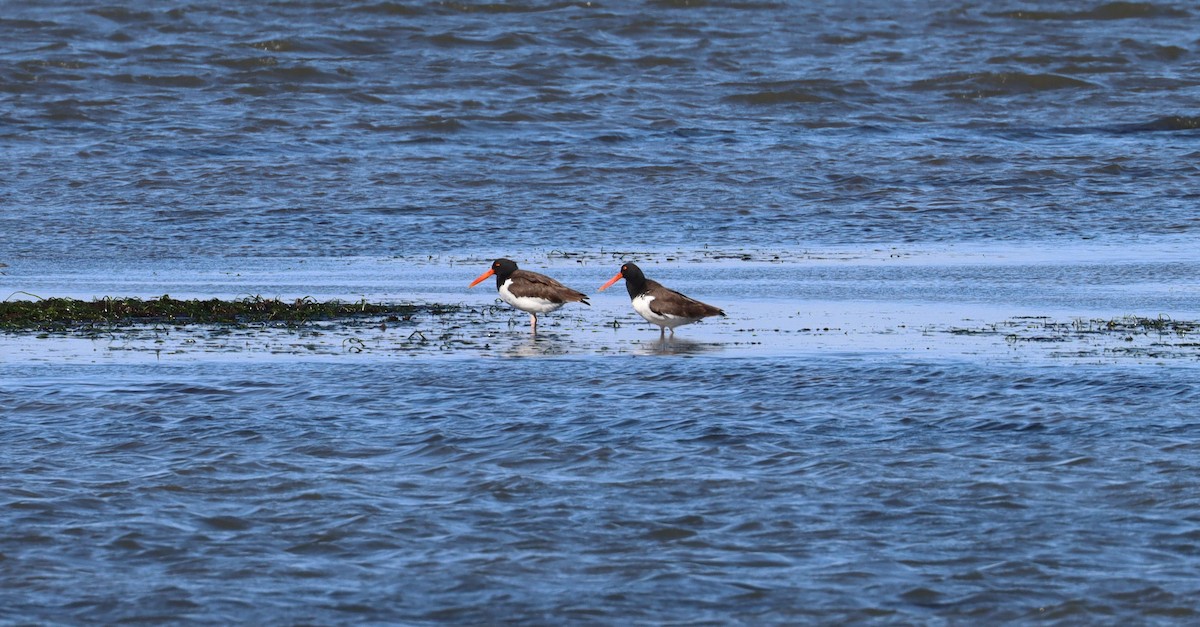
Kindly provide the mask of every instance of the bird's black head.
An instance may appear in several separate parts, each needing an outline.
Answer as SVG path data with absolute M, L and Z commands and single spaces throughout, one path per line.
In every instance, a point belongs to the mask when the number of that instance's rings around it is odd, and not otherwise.
M 636 264 L 630 262 L 622 265 L 620 273 L 623 277 L 625 281 L 627 290 L 631 298 L 641 294 L 645 287 L 646 279 L 642 271 Z
M 490 268 L 470 283 L 468 287 L 473 287 L 489 277 L 495 276 L 497 280 L 497 289 L 518 269 L 516 263 L 508 259 L 501 258 L 494 261 Z
M 501 283 L 519 268 L 513 260 L 505 258 L 495 259 L 491 267 L 493 271 Z
M 628 281 L 632 278 L 639 280 L 644 280 L 644 275 L 638 266 L 631 262 L 621 265 L 621 273 L 626 281 Z

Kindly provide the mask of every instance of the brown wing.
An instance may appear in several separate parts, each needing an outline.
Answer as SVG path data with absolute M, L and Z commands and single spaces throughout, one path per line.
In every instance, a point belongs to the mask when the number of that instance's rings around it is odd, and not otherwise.
M 655 281 L 647 280 L 647 292 L 655 298 L 648 304 L 651 311 L 660 315 L 671 315 L 697 319 L 712 316 L 726 316 L 723 310 L 696 300 L 663 286 Z
M 579 302 L 590 306 L 584 293 L 574 290 L 551 278 L 538 273 L 518 269 L 510 275 L 513 282 L 508 288 L 510 292 L 519 297 L 532 297 L 541 298 L 556 303 Z

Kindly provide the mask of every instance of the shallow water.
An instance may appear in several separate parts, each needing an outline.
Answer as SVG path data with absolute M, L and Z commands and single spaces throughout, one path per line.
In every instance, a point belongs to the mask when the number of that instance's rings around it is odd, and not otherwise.
M 849 249 L 715 252 L 700 255 L 650 254 L 535 255 L 517 258 L 521 266 L 551 273 L 568 285 L 591 293 L 589 306 L 574 304 L 542 317 L 536 338 L 529 333 L 529 317 L 498 300 L 492 280 L 469 290 L 467 283 L 489 265 L 486 260 L 450 257 L 421 260 L 398 258 L 231 258 L 114 264 L 100 268 L 50 262 L 12 267 L 27 289 L 12 298 L 35 298 L 44 294 L 90 299 L 106 294 L 168 294 L 175 298 L 268 298 L 453 304 L 462 310 L 390 321 L 380 318 L 284 326 L 210 327 L 166 324 L 88 328 L 69 334 L 14 334 L 0 337 L 8 361 L 40 363 L 130 363 L 232 360 L 256 362 L 301 357 L 312 359 L 476 358 L 480 357 L 719 353 L 726 356 L 771 358 L 840 352 L 921 355 L 927 358 L 974 358 L 1017 363 L 1163 363 L 1190 367 L 1200 356 L 1196 333 L 1142 329 L 1120 334 L 1104 325 L 1133 317 L 1190 323 L 1200 320 L 1200 290 L 1189 283 L 1200 268 L 1187 242 L 1160 241 L 1154 247 L 1081 245 L 1045 251 L 1015 247 Z M 594 290 L 617 270 L 621 258 L 638 260 L 650 275 L 675 288 L 724 308 L 729 315 L 682 328 L 668 341 L 635 314 L 621 285 L 600 294 Z
M 377 623 L 964 623 L 1005 621 L 1195 623 L 1200 612 L 1197 384 L 1200 344 L 1192 334 L 1119 326 L 1132 317 L 1199 321 L 1196 10 L 1169 3 L 995 4 L 781 2 L 265 3 L 174 1 L 130 9 L 79 1 L 0 3 L 0 297 L 303 298 L 463 304 L 455 315 L 276 328 L 142 326 L 0 336 L 0 622 Z M 670 286 L 727 310 L 729 317 L 682 328 L 668 341 L 634 315 L 622 288 L 593 293 L 627 259 Z M 546 317 L 534 338 L 525 315 L 497 306 L 492 286 L 465 287 L 499 255 L 591 294 L 592 307 L 572 305 Z
M 1079 249 L 1062 258 L 1017 262 L 992 252 L 823 254 L 782 262 L 709 261 L 656 264 L 653 273 L 689 292 L 718 294 L 730 317 L 682 328 L 667 341 L 635 317 L 619 288 L 545 317 L 534 337 L 523 314 L 496 306 L 494 289 L 465 288 L 486 262 L 412 264 L 393 259 L 237 260 L 184 270 L 164 263 L 150 282 L 179 296 L 244 294 L 322 279 L 314 297 L 390 298 L 417 284 L 422 299 L 466 304 L 464 312 L 397 322 L 322 323 L 293 328 L 151 327 L 67 335 L 0 337 L 0 440 L 6 444 L 0 514 L 11 532 L 0 541 L 0 600 L 18 616 L 46 621 L 349 622 L 692 622 L 1106 620 L 1193 621 L 1196 609 L 1197 385 L 1200 346 L 1191 334 L 1102 332 L 1104 321 L 1065 331 L 1047 326 L 1170 303 L 1179 319 L 1200 319 L 1200 293 L 1163 287 L 1197 268 L 1166 249 L 1100 264 Z M 102 276 L 48 266 L 29 283 L 138 292 L 148 283 L 142 269 Z M 544 260 L 568 285 L 598 283 L 613 263 Z

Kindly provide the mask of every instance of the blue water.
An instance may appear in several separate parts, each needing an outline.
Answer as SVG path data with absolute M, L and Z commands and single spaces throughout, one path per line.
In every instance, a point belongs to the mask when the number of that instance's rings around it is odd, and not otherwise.
M 207 622 L 670 622 L 678 620 L 729 622 L 985 621 L 1195 618 L 1198 424 L 1189 409 L 1198 401 L 1193 373 L 1096 367 L 1022 369 L 855 358 L 771 361 L 704 358 L 529 361 L 459 361 L 398 367 L 298 364 L 255 366 L 33 368 L 14 382 L 5 368 L 4 476 L 20 478 L 4 485 L 3 600 L 11 614 L 55 622 L 190 619 Z
M 0 14 L 0 297 L 308 297 L 464 304 L 464 313 L 395 323 L 250 329 L 104 328 L 73 335 L 8 334 L 0 344 L 0 623 L 496 624 L 1195 623 L 1200 615 L 1197 356 L 1194 332 L 1104 331 L 1129 316 L 1197 321 L 1198 11 L 1185 4 L 1159 3 L 611 2 L 164 2 L 120 8 L 85 0 L 54 4 L 5 0 Z M 668 344 L 632 313 L 622 289 L 594 292 L 626 260 L 636 260 L 651 277 L 728 311 L 730 317 L 681 328 Z M 564 307 L 529 336 L 526 315 L 495 306 L 494 287 L 465 285 L 500 255 L 592 294 L 592 307 Z
M 1067 240 L 1195 233 L 1197 101 L 1194 10 L 1155 3 L 1070 4 L 1034 12 L 1020 2 L 990 6 L 820 2 L 482 3 L 168 2 L 129 10 L 82 0 L 54 5 L 5 1 L 0 33 L 8 43 L 0 64 L 0 179 L 0 249 L 6 257 L 147 258 L 218 255 L 424 255 L 483 249 L 490 257 L 535 247 L 564 250 L 645 250 L 741 245 L 776 247 L 906 241 Z

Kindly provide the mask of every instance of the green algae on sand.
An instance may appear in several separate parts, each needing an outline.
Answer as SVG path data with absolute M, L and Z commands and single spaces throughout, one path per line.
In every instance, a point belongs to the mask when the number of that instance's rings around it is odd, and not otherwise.
M 307 297 L 290 301 L 255 296 L 232 300 L 210 299 L 179 300 L 166 295 L 153 299 L 107 297 L 88 301 L 69 298 L 38 298 L 34 300 L 8 300 L 0 303 L 0 330 L 11 332 L 67 332 L 93 330 L 96 326 L 111 327 L 160 324 L 176 326 L 199 324 L 243 325 L 268 323 L 284 326 L 293 326 L 315 321 L 354 319 L 366 317 L 381 317 L 387 320 L 403 321 L 417 314 L 445 314 L 457 312 L 459 308 L 454 306 L 431 304 L 386 304 L 333 300 L 322 302 Z

